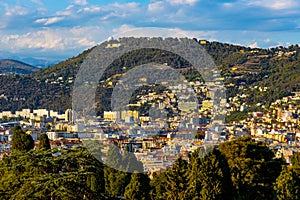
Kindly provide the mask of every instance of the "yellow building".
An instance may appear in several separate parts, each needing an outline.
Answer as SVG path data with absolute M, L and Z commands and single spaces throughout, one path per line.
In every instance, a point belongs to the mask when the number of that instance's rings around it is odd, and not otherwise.
M 205 100 L 203 101 L 202 102 L 202 110 L 206 110 L 212 108 L 213 106 L 213 100 Z
M 198 42 L 202 45 L 206 45 L 207 43 L 207 41 L 205 40 L 201 40 Z
M 134 121 L 136 121 L 139 117 L 139 112 L 135 110 L 131 111 L 133 110 L 124 110 L 126 111 L 122 111 L 121 115 L 121 119 L 124 120 L 125 120 L 126 117 L 134 117 Z
M 120 119 L 120 112 L 116 111 L 104 111 L 104 115 L 103 116 L 104 120 L 110 121 L 114 121 L 114 122 Z

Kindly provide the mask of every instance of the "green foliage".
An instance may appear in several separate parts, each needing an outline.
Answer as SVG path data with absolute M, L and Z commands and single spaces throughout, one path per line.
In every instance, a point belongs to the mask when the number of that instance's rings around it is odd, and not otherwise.
M 224 156 L 216 149 L 212 149 L 208 154 L 203 157 L 198 155 L 199 150 L 195 152 L 193 156 L 189 165 L 188 182 L 187 194 L 189 194 L 189 199 L 209 199 L 207 200 L 214 199 L 231 199 L 233 195 L 233 186 L 231 181 L 229 167 L 227 162 Z
M 274 155 L 272 151 L 262 142 L 257 142 L 249 137 L 240 137 L 233 141 L 228 142 L 220 144 L 219 148 L 222 154 L 224 155 L 228 162 L 231 174 L 231 178 L 238 197 L 239 198 L 253 199 L 260 198 L 266 199 L 272 198 L 273 191 L 272 186 L 276 179 L 279 175 L 281 169 L 282 161 L 280 160 L 273 159 Z
M 111 146 L 106 155 L 108 166 L 104 166 L 89 152 L 84 148 L 76 148 L 69 150 L 60 150 L 40 148 L 35 150 L 24 151 L 3 157 L 0 163 L 0 194 L 2 200 L 11 199 L 95 199 L 150 199 L 161 200 L 168 199 L 172 200 L 181 199 L 256 199 L 299 199 L 300 183 L 299 168 L 299 154 L 295 154 L 292 158 L 292 166 L 289 170 L 285 167 L 282 171 L 283 159 L 274 159 L 274 155 L 264 143 L 258 142 L 248 137 L 240 137 L 232 141 L 223 143 L 217 149 L 213 146 L 197 149 L 189 158 L 189 163 L 179 157 L 168 170 L 158 173 L 154 173 L 153 178 L 150 182 L 147 175 L 140 173 L 126 173 L 125 170 L 141 170 L 142 166 L 131 153 L 125 150 L 121 151 L 117 146 Z M 96 144 L 88 142 L 87 147 L 97 156 L 103 157 L 102 151 L 97 153 Z M 20 127 L 14 127 L 14 134 L 25 134 Z M 129 166 L 133 164 L 139 167 Z
M 154 172 L 153 177 L 151 181 L 150 182 L 151 191 L 150 192 L 150 196 L 152 200 L 163 200 L 165 199 L 166 187 L 165 188 L 167 181 L 167 172 L 160 172 L 159 174 L 155 173 Z
M 42 148 L 46 150 L 51 149 L 50 142 L 48 136 L 45 134 L 41 134 L 39 138 L 40 141 L 39 148 L 43 149 Z
M 12 153 L 25 152 L 26 152 L 34 148 L 34 141 L 31 136 L 32 135 L 27 134 L 22 130 L 20 126 L 15 126 L 13 129 L 12 149 Z
M 173 164 L 166 174 L 167 179 L 165 187 L 166 189 L 164 195 L 165 199 L 174 200 L 182 200 L 187 199 L 186 190 L 187 184 L 187 162 L 180 157 Z
M 274 187 L 276 194 L 277 199 L 282 200 L 299 200 L 300 198 L 300 176 L 299 176 L 291 169 L 284 168 L 280 175 L 276 180 L 276 183 Z
M 146 200 L 150 199 L 149 194 L 150 188 L 149 183 L 149 179 L 147 175 L 142 173 L 133 173 L 131 177 L 130 183 L 126 186 L 124 195 L 124 199 L 129 200 Z
M 245 93 L 249 95 L 245 100 L 247 104 L 253 104 L 264 102 L 268 104 L 281 97 L 285 96 L 298 89 L 300 80 L 299 55 L 299 46 L 295 45 L 288 48 L 258 49 L 253 49 L 235 45 L 225 44 L 214 42 L 208 42 L 204 47 L 209 55 L 212 56 L 222 75 L 225 79 L 224 83 L 228 85 L 233 82 L 233 87 L 227 87 L 227 97 L 232 97 L 242 93 Z M 61 111 L 71 107 L 71 93 L 72 83 L 68 80 L 74 80 L 81 64 L 94 47 L 77 56 L 69 59 L 58 64 L 39 71 L 32 75 L 20 76 L 13 75 L 0 77 L 0 93 L 4 93 L 7 98 L 0 98 L 1 109 L 15 111 L 24 108 L 46 108 Z M 176 68 L 179 72 L 183 74 L 188 81 L 202 80 L 201 75 L 185 60 L 177 55 L 165 51 L 154 49 L 140 49 L 128 53 L 117 59 L 108 67 L 100 81 L 105 81 L 97 87 L 96 99 L 97 111 L 99 115 L 110 108 L 110 101 L 113 88 L 105 85 L 107 79 L 110 78 L 114 86 L 120 78 L 114 78 L 114 75 L 124 73 L 136 66 L 151 62 L 156 63 L 168 63 L 169 66 Z M 261 92 L 257 90 L 253 90 L 253 86 L 264 87 L 270 88 L 265 92 Z M 290 55 L 277 56 L 279 51 L 286 53 L 293 51 L 297 52 Z M 166 38 L 171 45 L 177 41 L 173 39 Z M 230 70 L 236 66 L 240 69 L 236 71 Z M 158 38 L 154 41 L 158 43 L 163 39 Z M 59 77 L 63 77 L 61 81 L 57 81 Z M 14 101 L 17 97 L 20 101 Z M 107 45 L 107 42 L 100 45 Z
M 83 148 L 77 148 L 77 149 L 57 151 L 45 150 L 32 150 L 24 154 L 6 157 L 0 162 L 0 190 L 2 193 L 1 199 L 63 199 L 102 199 L 104 190 L 103 175 L 103 168 L 101 164 Z
M 246 111 L 233 111 L 227 116 L 226 117 L 226 123 L 231 123 L 235 121 L 240 121 L 247 118 L 248 116 L 248 112 Z
M 105 188 L 105 192 L 107 196 L 116 198 L 121 197 L 124 195 L 125 189 L 128 184 L 129 184 L 131 175 L 128 173 L 111 168 L 105 165 L 104 170 Z
M 300 153 L 298 152 L 296 153 L 294 153 L 291 158 L 291 164 L 293 169 L 298 175 L 300 178 Z
M 2 118 L 2 122 L 5 123 L 9 121 L 9 118 L 7 116 L 3 116 Z
M 137 160 L 134 154 L 129 152 L 125 150 L 121 153 L 120 149 L 116 146 L 114 145 L 110 145 L 109 149 L 106 156 L 106 162 L 107 166 L 105 166 L 104 170 L 105 186 L 105 190 L 108 196 L 117 198 L 118 197 L 123 196 L 125 191 L 126 186 L 130 183 L 131 173 L 136 171 L 138 172 L 142 172 L 143 170 L 143 166 L 141 162 Z

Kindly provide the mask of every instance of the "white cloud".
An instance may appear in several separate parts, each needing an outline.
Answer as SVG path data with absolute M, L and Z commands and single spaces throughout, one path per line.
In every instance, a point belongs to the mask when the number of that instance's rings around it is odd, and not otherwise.
M 158 12 L 164 10 L 164 7 L 166 3 L 165 3 L 161 1 L 157 1 L 157 2 L 150 3 L 148 6 L 148 11 L 151 12 Z
M 6 10 L 5 15 L 7 16 L 11 16 L 16 15 L 21 16 L 29 14 L 30 10 L 29 8 L 18 5 L 14 6 L 15 7 L 10 7 L 6 5 Z
M 107 31 L 100 27 L 85 27 L 83 28 L 79 27 L 75 27 L 70 29 L 65 28 L 61 28 L 53 29 L 49 28 L 34 32 L 28 32 L 24 34 L 20 34 L 4 35 L 0 40 L 0 50 L 6 50 L 6 51 L 19 53 L 24 51 L 25 48 L 28 51 L 34 52 L 35 51 L 39 53 L 52 51 L 59 55 L 61 51 L 65 54 L 70 54 L 70 52 L 75 51 L 77 52 L 83 50 L 83 49 L 92 47 L 101 41 L 107 38 Z
M 87 47 L 91 47 L 96 45 L 97 44 L 93 41 L 90 41 L 86 38 L 82 38 L 77 41 L 79 45 Z
M 88 4 L 86 0 L 74 0 L 74 4 L 79 5 L 87 5 Z
M 275 45 L 271 47 L 279 47 L 280 46 L 287 47 L 291 45 L 291 43 L 287 42 L 279 42 Z
M 113 29 L 113 33 L 117 34 L 120 33 L 127 32 L 135 29 L 137 28 L 131 25 L 124 24 L 122 25 L 118 28 Z
M 258 0 L 256 1 L 250 2 L 249 5 L 259 6 L 264 7 L 270 9 L 278 10 L 285 9 L 289 9 L 294 8 L 299 5 L 298 1 L 296 0 Z
M 68 6 L 63 10 L 59 11 L 56 12 L 57 15 L 70 16 L 75 14 L 77 12 L 75 11 L 76 9 L 74 5 L 70 5 Z
M 227 8 L 231 8 L 234 7 L 235 4 L 234 3 L 230 3 L 226 2 L 227 3 L 223 3 L 223 6 Z
M 197 0 L 168 0 L 169 3 L 173 5 L 193 5 L 197 2 L 199 1 Z
M 99 6 L 93 5 L 95 6 L 86 7 L 82 9 L 81 9 L 77 12 L 82 12 L 80 11 L 91 13 L 96 13 L 101 11 L 101 7 Z
M 119 3 L 116 3 L 108 5 L 108 7 L 116 8 L 125 9 L 123 10 L 130 9 L 137 9 L 139 8 L 139 4 L 135 2 L 131 2 L 123 4 Z
M 49 25 L 56 23 L 63 20 L 65 18 L 63 17 L 52 17 L 50 18 L 42 18 L 35 21 L 35 23 L 42 24 L 46 26 Z
M 48 30 L 42 30 L 44 31 L 31 32 L 21 35 L 11 35 L 3 38 L 2 41 L 5 45 L 11 46 L 17 49 L 25 49 L 23 48 L 30 49 L 38 48 L 41 49 L 63 49 L 64 47 L 63 43 L 62 42 L 63 38 L 62 37 L 57 35 L 53 32 Z

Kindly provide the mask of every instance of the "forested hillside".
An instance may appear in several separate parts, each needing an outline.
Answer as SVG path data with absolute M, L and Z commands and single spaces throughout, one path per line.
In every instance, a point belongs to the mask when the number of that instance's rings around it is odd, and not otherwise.
M 0 60 L 0 74 L 18 74 L 22 75 L 23 74 L 31 74 L 36 72 L 39 71 L 39 68 L 35 67 L 25 63 L 19 61 L 7 59 L 2 59 L 4 60 Z
M 245 94 L 246 98 L 243 100 L 249 104 L 255 104 L 259 102 L 263 102 L 267 104 L 300 88 L 300 72 L 300 65 L 299 54 L 300 48 L 296 45 L 288 48 L 280 47 L 269 49 L 253 49 L 240 46 L 215 42 L 208 42 L 203 46 L 215 61 L 225 79 L 224 81 L 227 89 L 227 98 L 232 97 L 238 94 Z M 80 66 L 84 59 L 93 48 L 92 48 L 75 57 L 71 58 L 56 65 L 39 71 L 31 75 L 23 76 L 14 75 L 4 76 L 0 76 L 0 100 L 1 110 L 19 110 L 23 108 L 45 108 L 57 110 L 65 110 L 71 107 L 71 96 L 72 86 Z M 122 57 L 114 61 L 105 73 L 101 80 L 110 80 L 115 83 L 119 77 L 113 75 L 125 73 L 124 69 L 130 69 L 138 65 L 151 62 L 165 63 L 176 68 L 190 80 L 202 79 L 193 69 L 188 62 L 178 56 L 171 53 L 160 50 L 148 49 L 141 49 L 122 56 Z M 113 88 L 102 82 L 102 86 L 98 88 L 98 92 L 97 96 L 102 100 L 97 104 L 99 113 L 107 109 L 110 104 L 109 98 Z M 266 88 L 265 91 L 261 91 L 257 88 Z

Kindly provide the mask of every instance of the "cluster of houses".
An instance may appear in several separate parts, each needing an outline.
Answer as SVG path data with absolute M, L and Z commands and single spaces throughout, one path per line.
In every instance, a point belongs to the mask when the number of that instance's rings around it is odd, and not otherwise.
M 72 148 L 78 146 L 83 146 L 92 141 L 96 141 L 105 144 L 113 144 L 117 146 L 122 150 L 127 149 L 134 154 L 139 160 L 143 162 L 145 170 L 150 171 L 156 171 L 165 169 L 172 164 L 179 155 L 186 159 L 191 152 L 200 147 L 215 146 L 222 142 L 230 140 L 240 136 L 250 136 L 259 141 L 263 141 L 271 148 L 276 150 L 276 156 L 281 157 L 285 157 L 288 164 L 291 155 L 295 152 L 300 151 L 300 92 L 276 101 L 269 108 L 264 111 L 258 112 L 251 112 L 246 119 L 226 125 L 222 120 L 213 120 L 211 110 L 216 106 L 212 100 L 207 99 L 203 99 L 199 108 L 197 114 L 188 111 L 196 108 L 193 102 L 189 102 L 185 105 L 181 105 L 183 116 L 179 114 L 166 117 L 166 115 L 150 116 L 141 115 L 138 110 L 104 111 L 103 115 L 96 121 L 86 121 L 75 115 L 74 111 L 69 109 L 62 113 L 44 109 L 31 110 L 27 109 L 13 113 L 7 111 L 0 113 L 0 117 L 7 119 L 17 119 L 14 121 L 2 122 L 0 125 L 0 154 L 9 154 L 10 152 L 12 137 L 12 128 L 16 125 L 20 125 L 27 133 L 31 135 L 38 145 L 39 134 L 46 133 L 51 141 L 52 148 Z M 150 102 L 150 108 L 158 104 L 157 110 L 161 112 L 166 108 L 170 106 L 177 101 L 174 95 L 176 91 L 159 94 L 152 92 L 140 98 L 136 104 L 140 106 Z M 213 97 L 212 93 L 207 91 L 200 82 L 195 82 L 190 85 L 196 90 L 199 90 L 197 94 L 203 92 Z M 220 102 L 226 106 L 226 100 L 221 99 Z M 223 114 L 224 110 L 220 111 L 216 110 L 217 114 Z M 103 149 L 104 153 L 108 149 Z M 232 109 L 225 106 L 228 110 Z M 174 108 L 172 111 L 177 112 Z

